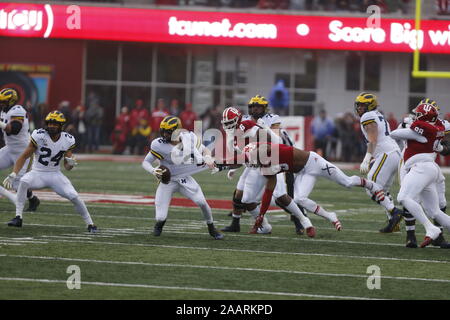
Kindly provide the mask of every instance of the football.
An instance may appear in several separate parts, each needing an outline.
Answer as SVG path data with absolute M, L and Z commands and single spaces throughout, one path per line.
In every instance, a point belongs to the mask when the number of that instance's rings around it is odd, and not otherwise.
M 168 184 L 170 182 L 171 174 L 170 170 L 165 166 L 162 165 L 158 167 L 163 170 L 163 173 L 161 178 L 161 182 L 165 184 Z

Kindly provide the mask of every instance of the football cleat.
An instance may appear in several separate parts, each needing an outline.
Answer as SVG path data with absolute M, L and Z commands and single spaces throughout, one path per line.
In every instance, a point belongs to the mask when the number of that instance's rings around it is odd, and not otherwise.
M 444 237 L 442 233 L 442 231 L 437 238 L 433 240 L 432 239 L 431 245 L 441 247 L 441 245 L 446 244 L 447 242 Z
M 230 226 L 227 226 L 221 229 L 221 231 L 226 232 L 240 232 L 240 219 L 238 218 L 233 218 L 231 223 Z
M 433 239 L 427 236 L 423 239 L 425 240 L 420 244 L 420 248 L 423 248 L 429 245 L 433 240 Z
M 222 240 L 224 237 L 224 235 L 218 232 L 216 228 L 215 228 L 213 223 L 209 224 L 207 224 L 209 233 L 215 240 Z
M 406 246 L 408 248 L 416 248 L 418 247 L 416 237 L 414 233 L 409 233 L 409 232 L 407 233 Z
M 389 218 L 388 224 L 383 228 L 378 231 L 381 233 L 391 233 L 396 231 L 400 231 L 399 227 L 399 223 L 401 222 L 402 217 L 402 213 L 399 209 L 395 208 L 394 208 L 392 212 L 392 216 L 390 220 Z
M 305 230 L 304 229 L 304 228 L 300 221 L 296 216 L 292 215 L 290 216 L 290 220 L 294 222 L 296 231 L 297 236 L 298 235 L 303 235 Z
M 93 225 L 88 225 L 88 228 L 87 229 L 89 233 L 97 233 L 98 231 L 97 226 Z
M 22 218 L 21 218 L 18 216 L 15 217 L 7 223 L 8 226 L 21 227 L 22 227 Z
M 32 212 L 36 211 L 40 203 L 40 201 L 38 197 L 37 196 L 33 196 L 33 197 L 29 199 L 29 205 L 25 212 Z
M 316 233 L 316 231 L 314 227 L 312 226 L 308 228 L 307 227 L 306 232 L 308 237 L 313 238 L 315 237 Z
M 162 221 L 157 221 L 154 227 L 153 235 L 156 236 L 160 236 L 162 232 L 163 227 L 166 221 L 166 220 Z

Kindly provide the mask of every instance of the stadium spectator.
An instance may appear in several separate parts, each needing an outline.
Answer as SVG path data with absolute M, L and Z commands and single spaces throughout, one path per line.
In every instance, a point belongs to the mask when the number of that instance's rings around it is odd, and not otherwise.
M 87 136 L 86 138 L 87 129 L 85 120 L 85 116 L 86 108 L 80 103 L 72 112 L 72 121 L 74 131 L 74 135 L 77 142 L 77 151 L 82 152 L 84 152 L 86 141 Z
M 128 143 L 132 143 L 129 135 L 130 129 L 130 115 L 129 110 L 127 106 L 123 106 L 121 109 L 121 113 L 116 117 L 115 124 L 113 131 L 111 134 L 110 138 L 113 145 L 113 154 L 122 154 L 126 148 Z
M 359 141 L 358 133 L 355 129 L 355 122 L 358 126 L 358 122 L 352 113 L 347 112 L 341 116 L 343 117 L 336 119 L 336 130 L 338 133 L 340 144 L 339 160 L 347 162 L 361 161 L 357 156 L 357 152 L 355 152 L 355 146 L 358 145 Z
M 32 117 L 34 124 L 34 128 L 42 128 L 43 126 L 43 120 L 48 112 L 49 112 L 48 108 L 48 104 L 44 103 L 42 103 L 35 105 L 32 109 L 31 114 L 32 112 Z
M 257 7 L 261 9 L 288 9 L 289 7 L 289 0 L 259 0 L 258 3 Z
M 170 115 L 176 116 L 178 117 L 181 111 L 180 109 L 179 100 L 175 98 L 173 99 L 172 99 L 169 107 L 169 111 Z
M 164 118 L 165 117 L 169 115 L 169 113 L 167 109 L 165 104 L 165 100 L 163 98 L 159 98 L 156 106 L 152 112 L 151 115 L 151 125 L 150 125 L 153 130 L 151 138 L 152 140 L 158 136 L 158 130 L 160 126 L 160 123 Z
M 58 106 L 58 111 L 62 112 L 64 115 L 66 119 L 66 126 L 72 122 L 71 115 L 70 102 L 66 100 L 61 102 L 60 103 Z
M 269 97 L 269 106 L 275 114 L 282 115 L 287 115 L 289 112 L 289 94 L 287 89 L 283 80 L 278 80 L 276 84 L 272 88 Z
M 99 150 L 101 130 L 104 114 L 103 108 L 96 102 L 89 107 L 85 113 L 85 120 L 87 127 L 87 148 L 88 152 L 98 151 Z
M 389 123 L 390 129 L 391 131 L 396 129 L 398 125 L 398 121 L 397 120 L 392 112 L 391 111 L 388 115 L 387 122 Z
M 134 150 L 134 154 L 139 155 L 147 154 L 149 151 L 151 128 L 148 124 L 148 120 L 143 118 L 139 120 L 139 122 L 138 126 L 133 128 L 131 132 L 132 139 L 135 147 L 137 147 Z
M 335 130 L 335 126 L 332 120 L 327 117 L 326 111 L 323 109 L 319 111 L 319 115 L 314 118 L 311 125 L 311 132 L 313 136 L 314 142 L 314 150 L 320 155 L 326 158 L 327 147 L 330 140 L 331 140 Z
M 135 102 L 135 106 L 131 111 L 129 120 L 129 124 L 130 130 L 131 130 L 139 125 L 139 120 L 141 119 L 145 119 L 149 121 L 150 121 L 150 116 L 149 112 L 144 106 L 144 101 L 141 99 L 137 99 Z
M 181 113 L 179 117 L 182 123 L 182 127 L 187 130 L 190 131 L 194 131 L 194 121 L 198 119 L 197 113 L 196 112 L 192 110 L 192 105 L 191 103 L 187 103 L 185 107 L 185 110 Z

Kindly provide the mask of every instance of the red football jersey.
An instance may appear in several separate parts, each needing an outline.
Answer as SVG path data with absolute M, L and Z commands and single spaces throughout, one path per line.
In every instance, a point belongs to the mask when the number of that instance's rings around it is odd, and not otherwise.
M 252 142 L 256 142 L 258 140 L 254 137 L 258 137 L 256 135 L 257 130 L 260 128 L 257 124 L 257 123 L 251 120 L 243 120 L 239 125 L 236 131 L 236 135 L 234 139 L 235 143 L 235 145 L 239 147 L 241 149 L 246 145 Z
M 277 174 L 283 172 L 293 172 L 294 156 L 294 147 L 289 146 L 282 144 L 275 144 L 268 142 L 270 143 L 257 143 L 258 148 L 264 144 L 269 144 L 271 147 L 271 152 L 269 156 L 271 161 L 270 167 L 263 167 L 261 172 L 265 175 L 272 175 Z
M 444 137 L 445 128 L 442 122 L 438 119 L 434 124 L 420 120 L 416 120 L 411 124 L 410 129 L 423 136 L 427 138 L 427 143 L 421 143 L 415 140 L 407 140 L 407 146 L 404 155 L 404 160 L 405 162 L 414 155 L 422 153 L 433 153 L 435 144 L 439 141 Z

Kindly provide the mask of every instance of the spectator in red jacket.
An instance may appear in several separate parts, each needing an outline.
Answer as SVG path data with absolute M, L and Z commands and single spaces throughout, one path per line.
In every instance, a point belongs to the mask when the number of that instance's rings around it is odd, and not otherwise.
M 156 106 L 152 112 L 151 117 L 152 139 L 156 138 L 159 134 L 159 129 L 160 123 L 163 119 L 165 117 L 169 115 L 169 113 L 165 105 L 165 100 L 161 98 L 159 98 Z
M 130 123 L 129 130 L 132 130 L 139 125 L 139 120 L 142 119 L 149 121 L 150 117 L 149 111 L 144 107 L 144 101 L 141 99 L 137 99 L 135 103 L 135 108 L 131 110 L 130 117 Z
M 189 131 L 193 131 L 194 129 L 194 121 L 198 119 L 197 113 L 196 112 L 192 110 L 192 103 L 187 103 L 184 111 L 179 116 L 182 123 L 183 128 Z

